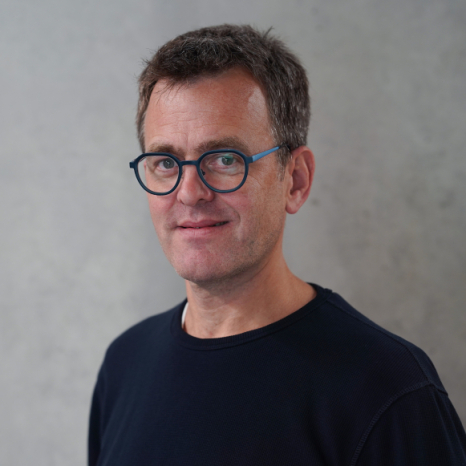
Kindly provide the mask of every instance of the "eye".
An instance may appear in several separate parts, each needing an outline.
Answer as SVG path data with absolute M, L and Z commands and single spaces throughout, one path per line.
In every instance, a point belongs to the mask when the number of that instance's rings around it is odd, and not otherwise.
M 220 161 L 220 163 L 226 166 L 230 166 L 235 163 L 236 160 L 234 156 L 229 154 L 227 154 L 219 157 Z
M 235 153 L 212 153 L 207 157 L 203 160 L 203 164 L 207 165 L 211 170 L 229 170 L 240 165 L 244 165 L 243 159 Z
M 165 156 L 152 155 L 144 159 L 144 169 L 153 174 L 159 176 L 166 176 L 174 174 L 178 172 L 178 167 L 176 161 L 169 157 Z
M 201 169 L 205 178 L 208 179 L 211 175 L 220 176 L 243 176 L 245 169 L 245 164 L 243 158 L 239 155 L 233 152 L 221 152 L 210 154 L 203 159 L 201 163 Z M 216 183 L 211 180 L 207 180 L 213 185 Z
M 175 161 L 173 159 L 169 158 L 164 158 L 166 159 L 160 160 L 158 164 L 159 168 L 167 170 L 174 168 L 175 165 Z

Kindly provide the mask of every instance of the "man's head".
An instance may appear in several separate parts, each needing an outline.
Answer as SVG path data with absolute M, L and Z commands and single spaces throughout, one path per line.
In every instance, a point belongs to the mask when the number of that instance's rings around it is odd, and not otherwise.
M 306 144 L 310 115 L 310 103 L 306 73 L 296 56 L 279 40 L 271 36 L 269 32 L 261 33 L 249 26 L 223 25 L 204 28 L 181 35 L 162 46 L 147 64 L 139 79 L 139 101 L 136 121 L 140 145 L 143 153 L 146 149 L 144 143 L 145 121 L 146 112 L 153 89 L 157 82 L 163 79 L 171 85 L 189 83 L 202 77 L 215 76 L 233 68 L 242 68 L 248 71 L 263 89 L 266 99 L 273 138 L 276 145 L 286 144 L 293 149 Z M 288 153 L 285 149 L 277 153 L 282 166 L 286 165 Z
M 307 90 L 306 78 L 300 65 L 295 63 L 285 70 L 285 62 L 291 55 L 283 49 L 284 56 L 277 57 L 280 43 L 257 33 L 249 27 L 221 26 L 187 34 L 175 39 L 177 53 L 172 55 L 175 65 L 158 58 L 169 45 L 162 47 L 151 62 L 163 62 L 165 68 L 148 65 L 141 78 L 141 94 L 138 121 L 142 138 L 141 145 L 146 152 L 169 153 L 181 161 L 191 162 L 197 160 L 208 150 L 231 149 L 244 153 L 247 157 L 271 149 L 278 141 L 288 143 L 292 148 L 288 153 L 286 162 L 270 155 L 250 164 L 247 181 L 235 192 L 218 193 L 213 191 L 201 181 L 200 175 L 194 166 L 184 165 L 180 183 L 176 189 L 165 195 L 148 194 L 149 205 L 154 226 L 165 253 L 179 275 L 191 282 L 202 284 L 225 283 L 235 277 L 247 280 L 268 265 L 282 263 L 281 246 L 286 213 L 295 213 L 306 199 L 309 192 L 313 170 L 312 152 L 302 144 L 300 137 L 305 139 L 304 119 L 308 123 L 309 111 L 302 111 L 302 102 L 297 103 L 301 110 L 292 109 L 287 99 L 282 99 L 283 83 L 276 83 L 267 87 L 247 65 L 247 61 L 240 65 L 229 66 L 226 52 L 218 53 L 227 63 L 222 69 L 215 60 L 216 42 L 212 37 L 212 31 L 228 44 L 233 62 L 237 53 L 250 58 L 256 56 L 247 47 L 246 37 L 254 37 L 257 43 L 270 42 L 275 44 L 275 52 L 269 54 L 270 63 L 280 63 L 287 75 L 296 77 L 298 68 L 303 74 L 304 83 L 286 84 L 287 95 L 291 97 L 293 85 Z M 288 131 L 291 142 L 277 139 L 282 136 L 284 129 L 272 122 L 281 120 L 273 112 L 269 89 L 282 103 L 277 105 L 295 120 L 300 112 L 308 116 L 301 119 L 301 131 Z M 181 72 L 184 54 L 190 57 L 187 61 L 216 62 L 218 67 L 196 73 Z M 143 165 L 144 173 L 165 176 L 168 165 L 163 160 L 155 166 Z M 194 53 L 189 41 L 181 38 L 195 36 L 198 47 Z M 164 74 L 159 70 L 166 68 L 177 69 L 181 75 Z M 204 51 L 199 36 L 207 36 Z M 243 37 L 240 45 L 235 38 L 237 33 Z M 257 47 L 256 43 L 251 46 L 254 51 Z

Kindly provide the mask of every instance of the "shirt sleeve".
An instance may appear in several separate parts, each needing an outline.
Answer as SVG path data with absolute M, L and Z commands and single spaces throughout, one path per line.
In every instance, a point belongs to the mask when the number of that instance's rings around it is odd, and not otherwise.
M 428 385 L 403 395 L 391 404 L 374 422 L 359 453 L 351 464 L 357 466 L 466 466 L 466 434 L 458 416 L 446 393 L 431 385 Z

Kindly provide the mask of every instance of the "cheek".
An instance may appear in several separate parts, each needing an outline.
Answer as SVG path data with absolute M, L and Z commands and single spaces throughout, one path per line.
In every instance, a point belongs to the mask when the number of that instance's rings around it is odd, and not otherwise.
M 163 225 L 167 225 L 167 218 L 170 212 L 170 208 L 173 203 L 167 196 L 155 196 L 148 193 L 148 202 L 150 214 L 156 231 L 159 237 L 163 230 Z
M 238 191 L 234 199 L 226 200 L 237 213 L 240 221 L 240 229 L 241 235 L 245 237 L 253 237 L 260 233 L 262 229 L 267 229 L 269 225 L 277 220 L 280 215 L 284 210 L 281 191 L 275 188 L 271 189 L 259 183 L 253 182 L 249 188 L 256 188 L 243 191 Z
M 279 177 L 278 167 L 273 166 L 265 173 L 261 175 L 260 173 L 249 177 L 252 179 L 247 181 L 251 181 L 251 190 L 254 202 L 263 206 L 263 208 L 267 207 L 267 210 L 274 210 L 281 209 L 285 204 L 285 194 L 286 190 L 284 185 L 284 181 Z

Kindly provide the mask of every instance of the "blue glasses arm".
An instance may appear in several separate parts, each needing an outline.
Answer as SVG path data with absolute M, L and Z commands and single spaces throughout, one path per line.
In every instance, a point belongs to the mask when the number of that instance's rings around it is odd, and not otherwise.
M 281 146 L 277 146 L 273 148 L 263 152 L 257 154 L 250 157 L 248 157 L 250 163 L 254 162 L 267 155 L 273 152 L 278 150 Z

